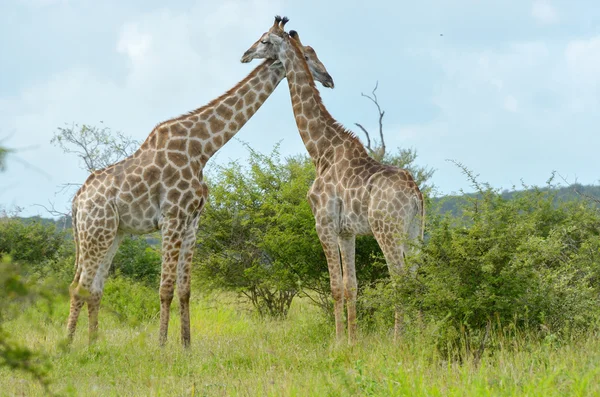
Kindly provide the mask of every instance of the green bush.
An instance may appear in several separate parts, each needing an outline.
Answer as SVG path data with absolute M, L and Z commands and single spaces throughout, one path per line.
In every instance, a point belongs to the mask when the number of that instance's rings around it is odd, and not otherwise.
M 290 158 L 282 161 L 276 149 L 269 155 L 263 155 L 250 149 L 250 159 L 247 167 L 234 162 L 218 168 L 218 172 L 211 173 L 208 179 L 211 197 L 201 217 L 198 235 L 196 278 L 207 287 L 238 292 L 251 301 L 260 314 L 278 317 L 285 316 L 293 298 L 304 288 L 311 288 L 327 279 L 327 268 L 323 252 L 316 234 L 313 217 L 306 198 L 306 193 L 314 177 L 314 168 L 306 157 Z
M 600 317 L 600 213 L 594 205 L 584 199 L 565 202 L 556 198 L 553 190 L 530 188 L 514 194 L 509 200 L 499 191 L 475 182 L 479 194 L 467 199 L 460 209 L 461 217 L 429 211 L 426 228 L 426 240 L 419 255 L 409 259 L 409 265 L 419 265 L 416 276 L 408 273 L 392 284 L 374 284 L 365 289 L 361 297 L 363 308 L 378 308 L 372 311 L 373 315 L 387 317 L 371 318 L 372 323 L 391 323 L 390 309 L 399 301 L 409 315 L 407 321 L 414 320 L 419 312 L 438 326 L 437 336 L 439 345 L 445 349 L 449 346 L 484 344 L 491 327 L 502 332 L 509 328 L 534 330 L 545 336 L 560 338 L 582 332 L 598 324 Z
M 153 319 L 159 315 L 160 307 L 160 302 L 157 290 L 134 281 L 123 277 L 114 277 L 108 279 L 105 285 L 102 303 L 102 307 L 116 316 L 120 321 L 125 322 L 131 325 L 137 325 L 143 322 Z
M 133 236 L 124 239 L 119 248 L 113 260 L 111 268 L 111 273 L 131 279 L 143 283 L 148 286 L 158 288 L 161 271 L 161 257 L 160 250 L 151 246 L 147 241 L 145 236 Z
M 0 216 L 0 255 L 10 255 L 13 261 L 27 263 L 31 266 L 38 268 L 44 265 L 49 261 L 56 260 L 58 256 L 60 249 L 65 240 L 65 233 L 57 231 L 56 227 L 53 223 L 45 224 L 41 222 L 24 222 L 21 218 L 4 216 Z
M 27 307 L 43 302 L 48 306 L 52 305 L 56 292 L 53 287 L 51 280 L 39 280 L 25 274 L 24 267 L 13 262 L 8 255 L 0 256 L 0 367 L 7 367 L 13 370 L 19 370 L 28 373 L 42 384 L 47 389 L 49 382 L 48 375 L 50 368 L 50 362 L 46 356 L 25 345 L 17 335 L 11 335 L 3 328 L 4 322 L 24 312 Z

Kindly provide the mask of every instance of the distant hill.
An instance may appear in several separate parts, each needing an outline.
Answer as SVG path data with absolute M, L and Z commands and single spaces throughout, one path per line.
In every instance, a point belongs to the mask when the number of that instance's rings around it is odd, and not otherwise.
M 582 199 L 586 196 L 591 197 L 590 202 L 597 199 L 600 207 L 600 185 L 588 185 L 574 184 L 566 187 L 556 188 L 538 188 L 539 190 L 556 192 L 556 200 L 566 201 Z M 469 197 L 476 197 L 479 193 L 471 193 L 462 195 L 451 195 L 433 198 L 432 201 L 437 212 L 444 213 L 449 212 L 458 216 L 458 209 L 460 204 L 466 202 Z M 38 216 L 32 217 L 24 217 L 20 218 L 24 223 L 37 222 L 44 224 L 55 224 L 59 231 L 67 231 L 70 239 L 70 230 L 72 227 L 72 220 L 71 216 L 64 216 L 57 219 L 45 218 Z M 506 190 L 501 193 L 503 197 L 510 199 L 520 191 L 510 191 Z M 158 243 L 158 239 L 152 234 L 147 236 L 147 241 L 153 245 Z
M 556 201 L 562 201 L 579 200 L 589 198 L 590 202 L 597 200 L 600 207 L 600 185 L 589 185 L 573 184 L 569 186 L 557 188 L 537 188 L 541 191 L 548 191 L 556 194 Z M 470 193 L 462 195 L 451 195 L 433 198 L 432 201 L 437 211 L 443 214 L 449 212 L 457 216 L 460 204 L 466 203 L 468 198 L 478 197 L 479 193 Z M 505 198 L 510 199 L 516 194 L 523 191 L 511 191 L 505 190 L 500 194 Z

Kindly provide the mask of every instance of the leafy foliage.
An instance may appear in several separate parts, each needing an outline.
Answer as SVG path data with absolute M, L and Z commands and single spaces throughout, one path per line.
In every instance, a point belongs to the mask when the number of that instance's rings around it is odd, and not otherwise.
M 426 227 L 427 241 L 419 255 L 411 260 L 420 267 L 416 276 L 406 275 L 398 282 L 396 290 L 392 285 L 378 285 L 371 288 L 364 297 L 370 304 L 385 308 L 394 302 L 402 302 L 410 313 L 420 311 L 438 325 L 438 343 L 444 350 L 453 351 L 460 342 L 471 345 L 470 351 L 477 351 L 476 346 L 484 346 L 491 327 L 536 329 L 545 337 L 558 338 L 587 330 L 597 324 L 600 317 L 600 239 L 600 214 L 595 206 L 584 200 L 561 201 L 557 199 L 555 190 L 534 188 L 514 194 L 510 200 L 499 191 L 478 183 L 470 172 L 464 169 L 478 190 L 478 195 L 469 198 L 460 208 L 461 217 L 430 211 Z
M 158 316 L 160 309 L 160 303 L 156 289 L 135 281 L 129 278 L 121 277 L 113 277 L 108 280 L 105 286 L 102 304 L 103 308 L 116 316 L 121 321 L 129 324 L 135 326 L 145 321 L 152 320 Z
M 47 389 L 49 383 L 48 379 L 49 363 L 45 356 L 24 345 L 6 331 L 3 326 L 4 322 L 20 313 L 35 302 L 42 299 L 51 304 L 53 295 L 50 289 L 47 289 L 48 281 L 42 282 L 33 277 L 28 277 L 25 273 L 23 267 L 12 262 L 10 256 L 5 255 L 0 258 L 0 367 L 7 367 L 13 370 L 20 370 L 29 374 L 43 385 Z
M 205 209 L 200 221 L 197 258 L 200 262 L 197 273 L 201 281 L 211 287 L 237 291 L 250 300 L 262 315 L 285 316 L 293 298 L 307 285 L 311 285 L 326 278 L 327 270 L 323 253 L 315 231 L 311 211 L 305 196 L 314 176 L 312 165 L 305 157 L 295 157 L 282 161 L 276 147 L 269 156 L 251 150 L 247 168 L 234 161 L 217 168 L 208 178 L 212 199 Z
M 145 238 L 138 236 L 132 236 L 124 239 L 121 244 L 114 258 L 111 269 L 111 273 L 131 279 L 143 283 L 148 286 L 157 287 L 159 282 L 161 269 L 161 255 L 159 250 L 148 243 Z
M 47 261 L 55 260 L 64 241 L 65 237 L 64 232 L 57 232 L 55 224 L 38 222 L 25 223 L 20 219 L 16 217 L 0 216 L 0 254 L 10 255 L 14 261 L 28 263 L 33 266 L 39 265 Z

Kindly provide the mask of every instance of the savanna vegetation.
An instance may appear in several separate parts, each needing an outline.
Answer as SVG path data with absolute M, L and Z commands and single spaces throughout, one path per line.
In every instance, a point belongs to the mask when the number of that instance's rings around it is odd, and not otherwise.
M 198 233 L 193 277 L 192 348 L 185 352 L 177 341 L 177 307 L 173 308 L 170 338 L 166 348 L 158 348 L 160 254 L 159 235 L 125 239 L 115 258 L 102 303 L 99 342 L 88 347 L 86 316 L 81 316 L 74 345 L 65 345 L 69 284 L 73 275 L 74 251 L 66 219 L 55 222 L 19 218 L 17 213 L 3 213 L 0 219 L 0 395 L 195 395 L 396 395 L 400 396 L 527 395 L 600 395 L 600 211 L 596 187 L 560 186 L 552 175 L 544 187 L 522 186 L 507 193 L 479 181 L 467 167 L 457 163 L 476 193 L 446 198 L 431 197 L 433 170 L 417 165 L 415 150 L 386 151 L 381 129 L 379 141 L 368 142 L 370 153 L 385 162 L 409 168 L 427 194 L 426 236 L 417 255 L 408 258 L 408 266 L 417 270 L 391 280 L 375 239 L 361 236 L 357 242 L 359 341 L 355 346 L 335 343 L 327 267 L 305 196 L 315 172 L 307 156 L 282 157 L 276 147 L 267 155 L 248 148 L 249 160 L 213 166 L 206 174 L 212 196 L 204 211 Z M 130 139 L 104 128 L 74 126 L 60 129 L 53 142 L 80 157 L 82 167 L 91 170 L 109 161 L 119 149 L 124 155 L 135 146 Z M 392 340 L 393 308 L 400 304 L 405 313 L 403 337 L 397 343 Z

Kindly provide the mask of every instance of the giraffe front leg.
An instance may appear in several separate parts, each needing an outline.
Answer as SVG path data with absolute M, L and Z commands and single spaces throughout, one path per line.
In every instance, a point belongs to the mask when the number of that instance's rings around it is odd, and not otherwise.
M 348 342 L 351 344 L 355 343 L 357 338 L 356 333 L 357 328 L 356 317 L 357 282 L 356 278 L 355 261 L 355 236 L 344 236 L 339 238 L 339 246 L 342 259 L 343 273 L 344 295 L 346 301 L 347 309 L 348 335 Z
M 330 284 L 332 296 L 334 303 L 334 310 L 336 333 L 336 338 L 339 342 L 344 338 L 345 328 L 343 310 L 344 303 L 342 277 L 341 264 L 338 242 L 338 238 L 332 227 L 322 228 L 317 224 L 317 232 L 325 254 L 327 261 L 330 279 Z
M 159 342 L 160 346 L 164 346 L 167 340 L 170 312 L 170 308 L 174 293 L 175 284 L 176 261 L 172 259 L 173 254 L 167 254 L 163 253 L 163 262 L 161 274 L 161 282 L 159 290 L 160 300 L 160 321 Z
M 187 348 L 191 343 L 190 322 L 189 303 L 191 291 L 191 266 L 193 257 L 194 247 L 196 240 L 196 233 L 199 217 L 196 217 L 191 226 L 187 229 L 183 239 L 180 253 L 177 271 L 177 286 L 180 305 L 181 333 L 181 341 L 183 346 Z
M 162 261 L 161 280 L 159 292 L 161 305 L 160 312 L 160 320 L 159 343 L 162 347 L 166 344 L 168 332 L 168 328 L 170 316 L 170 309 L 174 294 L 178 265 L 182 244 L 184 226 L 184 222 L 178 219 L 174 218 L 164 222 L 162 229 Z

